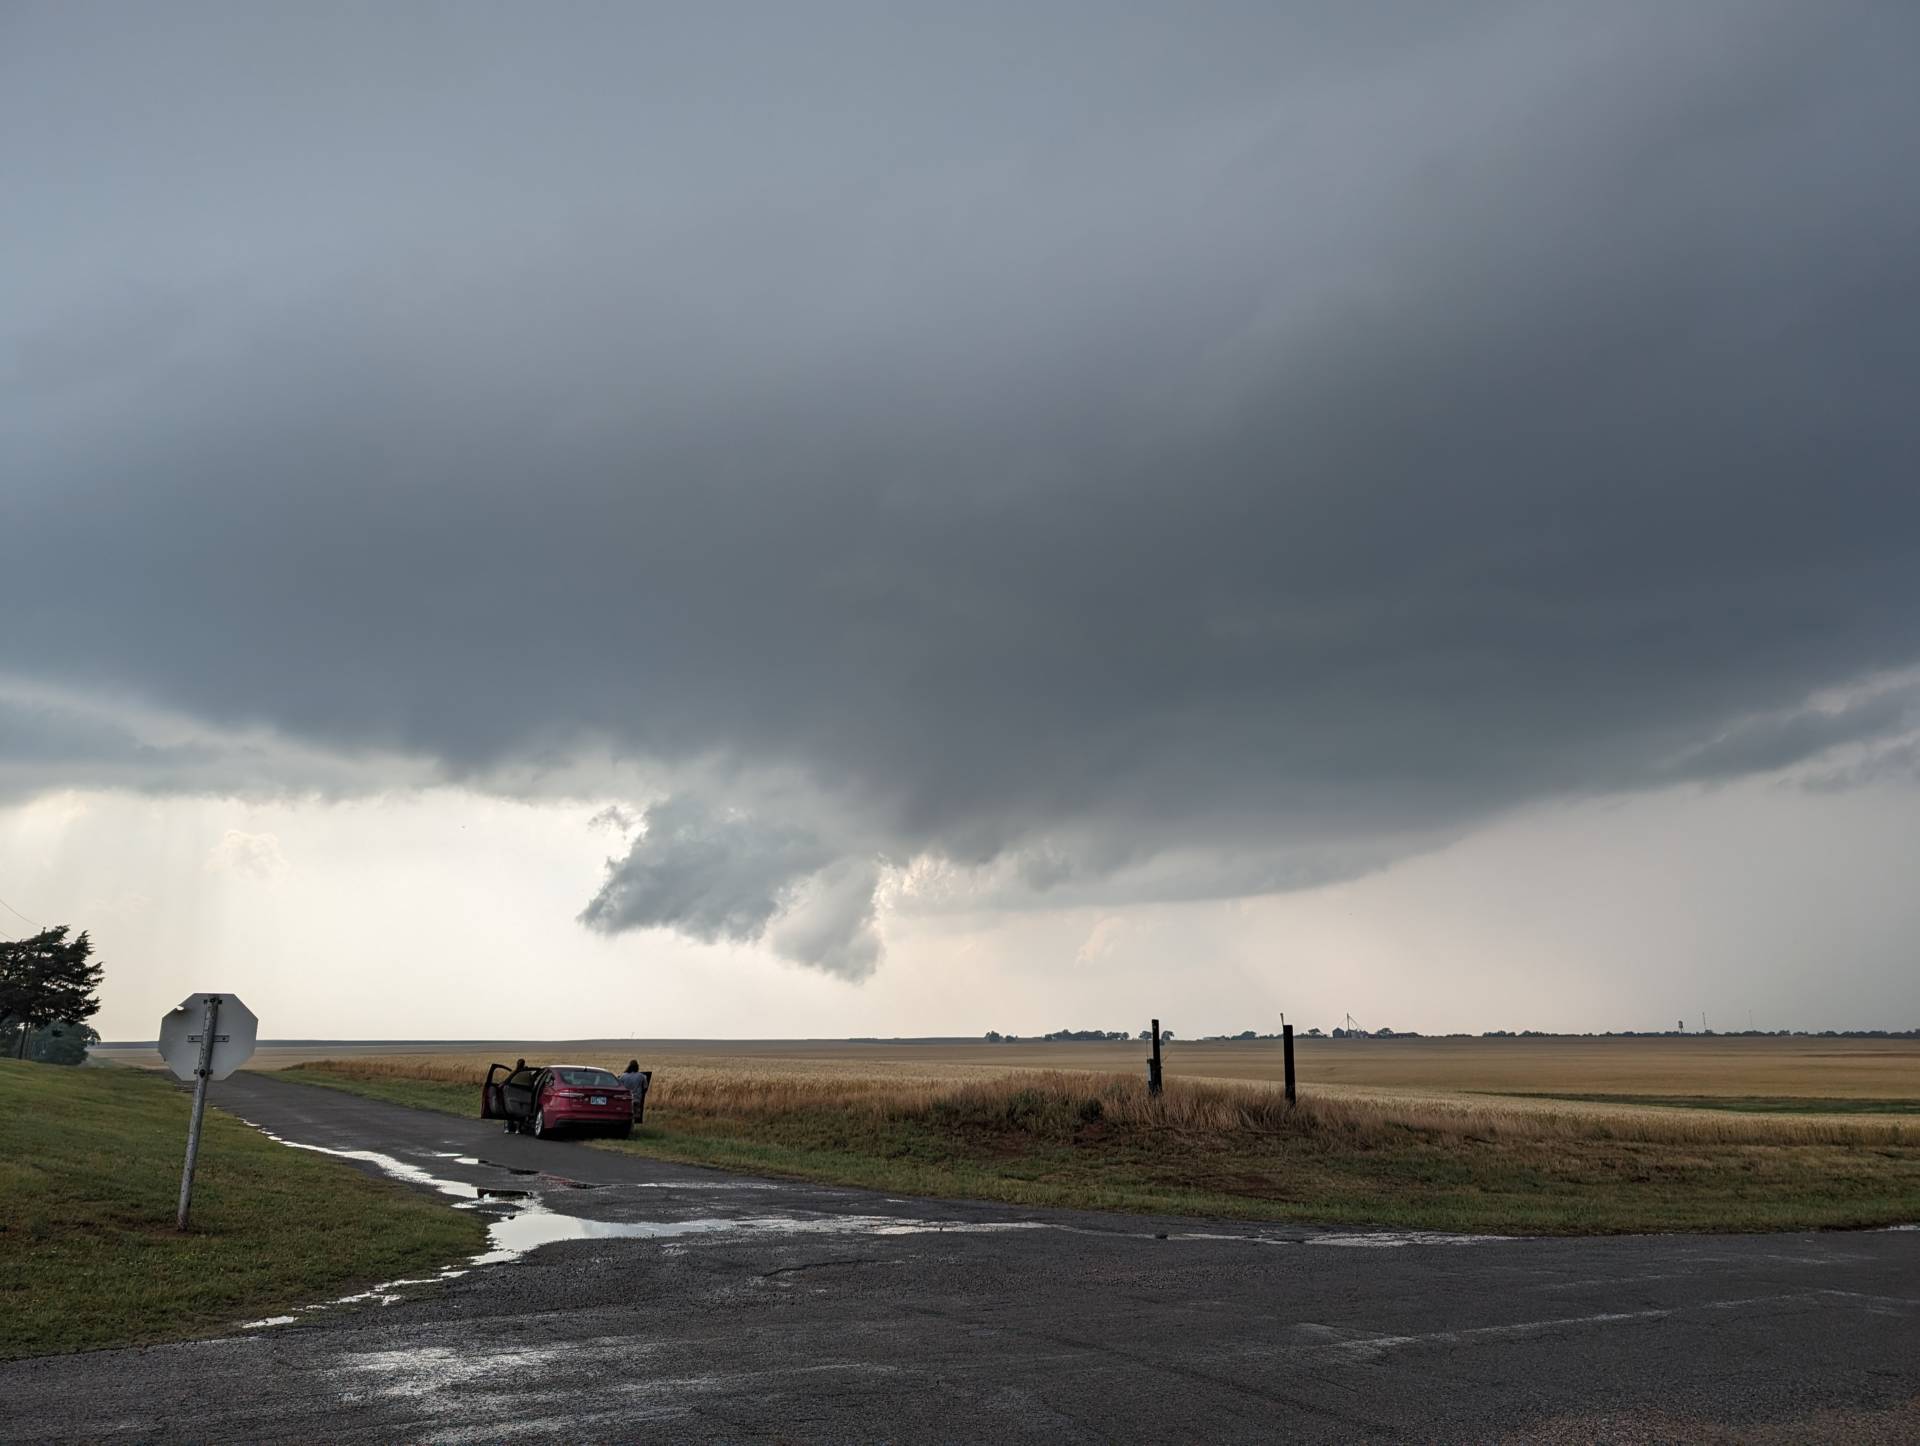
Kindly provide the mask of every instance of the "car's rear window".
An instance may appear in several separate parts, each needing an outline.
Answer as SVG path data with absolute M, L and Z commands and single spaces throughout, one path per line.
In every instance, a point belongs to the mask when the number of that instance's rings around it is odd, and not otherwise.
M 578 1068 L 564 1068 L 553 1071 L 561 1084 L 577 1087 L 602 1088 L 620 1088 L 619 1081 L 610 1073 L 601 1069 Z

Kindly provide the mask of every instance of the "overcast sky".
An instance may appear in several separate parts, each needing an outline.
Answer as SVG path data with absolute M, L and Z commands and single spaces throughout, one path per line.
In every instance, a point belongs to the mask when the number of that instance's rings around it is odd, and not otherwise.
M 1402 1028 L 1657 1027 L 1707 1010 L 1716 1025 L 1920 1025 L 1920 201 L 1920 10 L 1901 4 L 1103 4 L 0 7 L 0 899 L 0 931 L 44 920 L 92 928 L 110 969 L 103 1031 L 131 1037 L 191 987 L 238 989 L 275 1036 L 938 1033 L 1175 1021 L 1192 1031 L 1361 1019 Z

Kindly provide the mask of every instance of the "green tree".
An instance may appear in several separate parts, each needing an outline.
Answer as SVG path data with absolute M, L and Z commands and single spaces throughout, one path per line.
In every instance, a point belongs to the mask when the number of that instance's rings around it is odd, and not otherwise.
M 62 1020 L 30 1032 L 26 1046 L 26 1058 L 37 1063 L 76 1065 L 84 1063 L 88 1049 L 99 1041 L 99 1034 L 89 1026 Z
M 0 1029 L 15 1033 L 17 1058 L 26 1058 L 31 1034 L 60 1022 L 79 1027 L 98 1012 L 102 965 L 92 960 L 93 947 L 85 930 L 69 940 L 69 927 L 61 925 L 15 941 L 0 942 Z

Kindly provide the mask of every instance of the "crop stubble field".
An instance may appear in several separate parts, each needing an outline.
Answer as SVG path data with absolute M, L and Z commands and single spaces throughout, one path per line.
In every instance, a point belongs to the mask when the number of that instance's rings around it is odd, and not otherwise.
M 1898 1116 L 1920 1110 L 1920 1040 L 1699 1036 L 1694 1037 L 1334 1040 L 1301 1038 L 1295 1042 L 1301 1088 L 1331 1096 L 1459 1104 L 1482 1108 L 1616 1113 L 1649 1107 L 1733 1109 L 1763 1101 L 1794 1101 L 1795 1113 Z M 322 1060 L 382 1061 L 397 1074 L 476 1081 L 488 1062 L 518 1056 L 600 1062 L 616 1068 L 634 1054 L 657 1073 L 658 1102 L 678 1087 L 778 1080 L 833 1082 L 849 1093 L 909 1084 L 959 1084 L 1034 1070 L 1097 1074 L 1142 1074 L 1147 1047 L 1144 1042 L 1014 1044 L 820 1041 L 596 1041 L 431 1044 L 412 1042 L 263 1046 L 253 1067 L 275 1070 Z M 1168 1079 L 1272 1085 L 1283 1077 L 1279 1042 L 1175 1042 L 1164 1047 Z
M 1277 1042 L 1172 1043 L 1166 1050 L 1169 1089 L 1158 1101 L 1144 1093 L 1144 1044 L 571 1041 L 426 1048 L 416 1044 L 267 1049 L 255 1062 L 312 1082 L 466 1115 L 476 1110 L 478 1078 L 490 1060 L 516 1057 L 621 1064 L 632 1054 L 656 1072 L 646 1128 L 621 1147 L 664 1158 L 933 1195 L 967 1195 L 1024 1203 L 1463 1229 L 1560 1232 L 1875 1225 L 1920 1219 L 1920 1040 L 1701 1038 L 1298 1041 L 1301 1106 L 1288 1110 L 1277 1088 L 1282 1056 Z

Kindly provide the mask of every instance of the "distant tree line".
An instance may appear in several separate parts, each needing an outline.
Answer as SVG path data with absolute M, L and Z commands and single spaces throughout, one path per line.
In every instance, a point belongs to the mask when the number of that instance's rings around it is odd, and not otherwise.
M 1309 1039 L 1371 1039 L 1638 1038 L 1703 1037 L 1714 1038 L 1837 1038 L 1920 1039 L 1920 1029 L 1777 1030 L 1623 1030 L 1573 1033 L 1527 1029 L 1518 1031 L 1498 1029 L 1476 1033 L 1456 1032 L 1431 1036 L 1383 1027 L 1372 1029 L 1336 1027 L 1328 1031 L 1314 1026 L 1299 1033 Z M 1063 1029 L 1036 1036 L 1021 1036 L 989 1029 L 984 1036 L 987 1043 L 1048 1042 L 1107 1042 L 1131 1039 L 1149 1041 L 1151 1032 L 1143 1029 L 1131 1037 L 1124 1031 Z M 1238 1033 L 1199 1036 L 1201 1042 L 1244 1042 L 1279 1041 L 1284 1035 L 1247 1029 Z M 1174 1031 L 1162 1029 L 1162 1040 L 1174 1039 Z
M 1494 1038 L 1700 1038 L 1920 1038 L 1920 1028 L 1900 1030 L 1866 1029 L 1809 1031 L 1796 1029 L 1698 1030 L 1621 1030 L 1570 1032 L 1537 1030 L 1489 1030 L 1478 1033 L 1458 1032 L 1427 1036 L 1415 1031 L 1343 1029 L 1335 1028 L 1326 1038 L 1437 1038 L 1441 1039 Z M 1307 1030 L 1308 1037 L 1321 1037 L 1321 1030 Z

